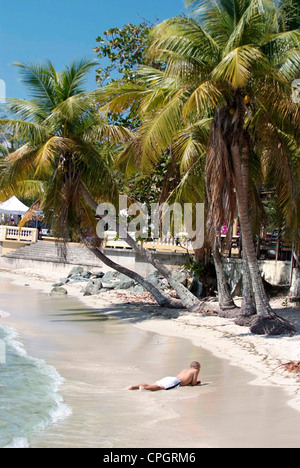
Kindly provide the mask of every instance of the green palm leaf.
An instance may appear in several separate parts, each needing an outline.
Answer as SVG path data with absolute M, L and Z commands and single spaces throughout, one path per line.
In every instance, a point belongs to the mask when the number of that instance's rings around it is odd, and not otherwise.
M 215 68 L 212 74 L 213 79 L 219 80 L 222 79 L 228 82 L 236 89 L 245 87 L 251 75 L 251 71 L 254 65 L 256 66 L 260 65 L 264 68 L 267 63 L 267 59 L 260 50 L 252 46 L 246 45 L 237 48 L 228 53 L 223 59 Z

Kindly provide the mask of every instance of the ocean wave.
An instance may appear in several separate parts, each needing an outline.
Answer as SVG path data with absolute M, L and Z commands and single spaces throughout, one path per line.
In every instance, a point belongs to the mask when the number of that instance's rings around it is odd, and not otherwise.
M 44 360 L 30 356 L 25 349 L 23 344 L 20 340 L 20 336 L 16 329 L 0 324 L 0 338 L 5 343 L 6 349 L 6 354 L 13 355 L 13 365 L 10 366 L 9 361 L 5 367 L 4 381 L 0 382 L 2 387 L 1 398 L 4 398 L 4 404 L 0 401 L 0 405 L 5 409 L 0 412 L 5 415 L 5 410 L 19 419 L 19 425 L 22 430 L 20 437 L 15 434 L 16 429 L 11 430 L 11 441 L 3 446 L 7 448 L 29 447 L 28 439 L 30 435 L 38 431 L 46 428 L 50 425 L 66 419 L 72 412 L 70 408 L 64 402 L 63 398 L 59 392 L 60 387 L 64 382 L 63 378 L 54 367 L 48 364 Z M 13 395 L 15 395 L 16 401 L 25 414 L 20 414 L 14 415 L 14 406 Z M 37 417 L 36 400 L 39 405 L 39 412 L 40 420 L 37 422 Z M 26 372 L 25 380 L 28 385 L 24 386 L 22 379 L 22 372 Z M 31 409 L 34 417 L 32 421 L 28 421 L 28 415 Z M 22 424 L 22 417 L 26 420 L 26 424 Z M 28 432 L 24 434 L 24 425 Z M 4 372 L 4 368 L 0 368 L 0 372 Z M 5 398 L 5 389 L 7 393 L 7 398 Z M 13 384 L 15 388 L 10 388 Z M 20 404 L 20 399 L 23 400 Z

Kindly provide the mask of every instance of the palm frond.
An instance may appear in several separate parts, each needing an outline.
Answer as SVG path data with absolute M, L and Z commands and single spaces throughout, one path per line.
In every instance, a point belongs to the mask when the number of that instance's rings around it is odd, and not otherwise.
M 211 113 L 218 105 L 222 103 L 224 98 L 222 94 L 216 85 L 210 80 L 202 83 L 193 91 L 187 100 L 184 106 L 183 112 L 186 117 L 190 114 L 196 113 L 199 116 Z
M 66 67 L 60 74 L 62 95 L 61 96 L 62 101 L 68 100 L 70 97 L 84 94 L 84 85 L 86 81 L 88 73 L 94 69 L 97 64 L 97 61 L 88 59 L 82 59 L 78 61 L 74 61 L 71 65 Z
M 72 139 L 55 136 L 46 141 L 46 143 L 36 152 L 35 163 L 36 168 L 35 175 L 40 176 L 45 173 L 47 174 L 50 168 L 51 162 L 53 162 L 55 158 L 68 152 L 73 153 L 76 149 L 76 144 Z
M 48 115 L 44 108 L 40 104 L 37 100 L 31 100 L 31 101 L 19 99 L 11 98 L 6 98 L 5 103 L 5 108 L 11 116 L 12 115 L 16 119 L 28 121 L 38 124 L 42 124 L 44 120 Z
M 213 79 L 219 80 L 222 79 L 232 84 L 235 89 L 244 88 L 247 83 L 250 76 L 252 68 L 254 64 L 258 67 L 259 63 L 263 68 L 267 65 L 267 60 L 263 53 L 258 49 L 254 47 L 246 45 L 237 48 L 228 53 L 223 59 L 215 68 L 212 74 Z
M 45 65 L 37 64 L 28 64 L 16 63 L 14 64 L 20 68 L 21 79 L 31 93 L 33 98 L 37 100 L 46 112 L 49 112 L 57 103 L 56 98 L 55 87 L 55 83 L 53 79 L 52 72 L 54 68 L 52 63 L 49 60 Z
M 206 151 L 212 119 L 204 119 L 197 122 L 189 127 L 186 127 L 183 131 L 179 133 L 173 145 L 173 153 L 177 160 L 180 161 L 180 167 L 181 173 L 185 174 Z
M 48 130 L 45 126 L 23 120 L 11 119 L 0 119 L 0 125 L 4 126 L 7 132 L 11 132 L 14 138 L 22 140 L 31 140 L 32 144 L 37 145 L 43 142 L 51 136 Z
M 169 196 L 167 200 L 168 203 L 191 203 L 194 207 L 198 203 L 204 203 L 206 196 L 205 169 L 206 154 L 204 153 L 199 156 L 194 164 L 190 165 L 189 169 L 186 172 L 182 177 L 180 182 L 176 188 Z
M 100 144 L 111 142 L 110 143 L 119 145 L 133 138 L 133 134 L 131 130 L 123 126 L 114 125 L 110 125 L 106 123 L 99 121 L 98 125 L 94 125 L 89 128 L 85 130 L 81 136 L 83 140 L 89 143 L 93 144 L 97 142 Z
M 211 61 L 215 58 L 216 62 L 220 56 L 220 47 L 213 37 L 194 20 L 186 18 L 175 18 L 165 21 L 153 29 L 152 33 L 152 41 L 148 51 L 150 57 L 158 57 L 163 59 L 167 58 L 172 52 L 190 60 L 195 59 L 201 62 Z
M 56 126 L 58 121 L 61 125 L 62 120 L 63 121 L 69 122 L 74 124 L 83 116 L 91 111 L 96 104 L 93 98 L 90 93 L 83 93 L 68 97 L 58 104 L 55 107 L 45 120 L 45 123 L 51 127 Z
M 144 167 L 151 167 L 151 164 L 156 164 L 162 153 L 171 145 L 176 134 L 181 129 L 183 124 L 182 118 L 183 102 L 180 94 L 173 99 L 166 103 L 164 107 L 157 109 L 155 113 L 146 121 L 144 123 L 142 130 L 141 136 L 143 148 L 143 154 L 142 159 Z
M 122 172 L 126 178 L 130 178 L 132 176 L 142 172 L 143 169 L 141 164 L 142 150 L 142 145 L 140 137 L 138 134 L 134 134 L 132 139 L 125 145 L 117 155 L 115 159 L 115 165 L 121 168 Z
M 130 83 L 125 83 L 122 87 L 119 83 L 114 83 L 102 89 L 94 92 L 95 99 L 100 103 L 100 111 L 105 112 L 120 113 L 133 106 L 133 109 L 137 109 L 140 102 L 148 91 L 145 85 L 137 85 Z

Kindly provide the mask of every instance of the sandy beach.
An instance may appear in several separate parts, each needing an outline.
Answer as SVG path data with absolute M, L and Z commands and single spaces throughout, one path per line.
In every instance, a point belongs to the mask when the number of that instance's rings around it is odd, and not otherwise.
M 33 442 L 35 447 L 54 446 L 83 446 L 79 434 L 77 442 L 74 435 L 79 420 L 86 414 L 87 418 L 81 423 L 90 426 L 103 424 L 103 413 L 90 413 L 88 393 L 93 394 L 96 404 L 106 400 L 108 408 L 116 400 L 119 406 L 118 419 L 111 425 L 120 427 L 120 433 L 116 440 L 109 427 L 94 440 L 87 441 L 85 446 L 122 447 L 179 447 L 278 446 L 293 447 L 299 439 L 297 432 L 295 441 L 290 434 L 299 428 L 300 416 L 300 376 L 285 371 L 283 365 L 290 361 L 300 361 L 299 333 L 292 337 L 269 337 L 252 335 L 247 328 L 236 326 L 232 319 L 225 319 L 212 315 L 204 315 L 164 310 L 163 316 L 144 294 L 135 296 L 136 303 L 130 303 L 131 294 L 114 290 L 97 296 L 83 296 L 81 285 L 66 285 L 68 297 L 54 299 L 70 306 L 68 321 L 63 321 L 60 314 L 50 322 L 33 315 L 26 317 L 19 314 L 1 318 L 1 323 L 14 327 L 18 330 L 29 353 L 43 353 L 38 356 L 55 366 L 66 381 L 61 391 L 66 403 L 75 408 L 75 415 L 55 426 L 45 434 L 37 435 Z M 257 426 L 263 398 L 271 416 L 277 404 L 277 416 L 287 423 L 281 423 L 280 434 L 274 435 L 270 426 L 268 439 L 260 440 L 259 434 L 249 441 L 248 445 L 237 437 L 238 431 L 228 429 L 228 413 L 236 414 L 239 403 L 239 394 L 226 394 L 224 376 L 229 372 L 233 373 L 237 390 L 243 385 L 248 386 L 249 396 L 248 427 Z M 185 365 L 199 356 L 206 364 L 202 376 L 204 387 L 188 389 L 186 393 L 173 391 L 167 393 L 168 399 L 159 394 L 128 392 L 124 390 L 127 385 L 152 380 Z M 5 271 L 1 270 L 0 278 L 28 291 L 36 291 L 48 298 L 54 283 L 60 278 L 59 273 L 45 276 L 39 272 L 31 270 Z M 219 383 L 222 387 L 226 403 L 217 416 L 213 410 L 209 419 L 200 414 L 208 404 L 220 404 L 216 399 Z M 300 326 L 299 309 L 283 307 L 282 299 L 272 302 L 280 315 L 289 318 Z M 105 332 L 102 337 L 104 349 L 114 345 L 115 352 L 114 361 L 109 352 L 105 352 L 101 360 L 94 354 L 100 341 L 95 329 L 100 325 Z M 197 417 L 202 417 L 202 436 L 191 409 L 197 401 Z M 143 432 L 132 427 L 132 411 L 135 407 L 137 428 L 143 427 Z M 218 365 L 222 371 L 222 384 L 215 378 L 215 369 Z M 117 372 L 113 368 L 119 360 L 121 365 Z M 158 436 L 155 425 L 159 425 L 162 436 Z M 219 432 L 209 425 L 218 424 Z M 84 327 L 87 333 L 82 335 L 80 327 Z M 219 360 L 212 363 L 212 355 Z M 254 391 L 252 404 L 250 394 Z M 43 347 L 38 345 L 43 338 Z M 168 426 L 171 419 L 172 431 Z M 230 399 L 234 402 L 228 407 Z

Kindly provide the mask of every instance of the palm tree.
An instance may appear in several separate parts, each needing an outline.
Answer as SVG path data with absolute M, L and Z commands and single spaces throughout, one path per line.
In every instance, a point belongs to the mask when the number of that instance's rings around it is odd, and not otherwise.
M 280 161 L 278 168 L 276 185 L 283 205 L 291 203 L 297 187 L 294 181 L 291 161 L 285 140 L 299 138 L 299 107 L 292 104 L 290 83 L 299 73 L 300 56 L 299 43 L 299 30 L 287 30 L 288 19 L 273 1 L 246 0 L 242 1 L 210 1 L 197 0 L 187 2 L 194 7 L 197 14 L 197 22 L 179 19 L 165 23 L 157 29 L 153 49 L 169 56 L 169 69 L 179 69 L 180 55 L 185 54 L 185 62 L 180 64 L 188 71 L 197 66 L 199 81 L 185 104 L 185 112 L 200 112 L 207 93 L 211 101 L 219 92 L 221 96 L 215 109 L 207 155 L 206 175 L 210 210 L 208 227 L 212 237 L 216 236 L 224 219 L 231 219 L 236 201 L 242 230 L 245 255 L 249 269 L 258 318 L 251 331 L 276 333 L 276 323 L 282 321 L 274 315 L 263 286 L 254 246 L 248 199 L 249 171 L 252 152 L 260 154 L 261 158 L 268 158 L 270 147 L 275 141 L 278 145 L 278 150 L 273 156 L 272 164 L 277 156 Z
M 115 163 L 121 166 L 129 176 L 133 173 L 142 173 L 145 177 L 154 171 L 163 154 L 171 155 L 169 166 L 159 202 L 161 205 L 166 201 L 170 203 L 190 203 L 194 204 L 206 202 L 205 175 L 205 166 L 206 150 L 212 118 L 208 113 L 199 119 L 190 119 L 183 114 L 184 102 L 181 91 L 185 85 L 175 73 L 175 77 L 165 71 L 145 66 L 139 69 L 140 83 L 132 83 L 123 85 L 113 83 L 102 90 L 102 101 L 106 101 L 106 105 L 102 107 L 103 111 L 119 112 L 133 106 L 143 122 L 141 128 L 136 131 L 133 137 L 116 157 Z M 213 251 L 218 280 L 219 304 L 222 311 L 229 310 L 233 313 L 233 309 L 237 309 L 229 290 L 220 253 L 214 242 Z M 173 191 L 168 190 L 168 177 L 174 177 L 174 165 L 179 169 L 181 180 L 177 187 Z M 202 307 L 199 303 L 197 307 Z
M 105 160 L 105 146 L 108 141 L 119 143 L 132 135 L 125 128 L 107 125 L 99 113 L 95 99 L 95 94 L 84 92 L 83 84 L 87 73 L 96 65 L 88 59 L 73 63 L 62 72 L 58 73 L 51 62 L 41 65 L 33 65 L 17 64 L 21 71 L 23 80 L 33 96 L 33 100 L 7 99 L 7 107 L 14 118 L 0 120 L 0 125 L 25 143 L 9 155 L 1 165 L 0 182 L 1 193 L 16 193 L 24 188 L 34 190 L 39 189 L 40 202 L 47 217 L 58 237 L 67 240 L 71 229 L 79 234 L 90 250 L 106 265 L 135 280 L 151 293 L 159 304 L 165 306 L 178 306 L 177 302 L 168 297 L 152 284 L 136 273 L 110 260 L 101 249 L 100 240 L 95 237 L 92 245 L 86 241 L 85 231 L 88 226 L 94 229 L 96 224 L 94 210 L 99 202 L 108 201 L 118 203 L 118 189 L 113 176 Z
M 119 104 L 136 101 L 143 110 L 151 111 L 151 118 L 145 121 L 140 133 L 141 161 L 147 166 L 158 157 L 180 132 L 186 136 L 191 134 L 187 127 L 211 118 L 210 136 L 206 152 L 206 175 L 209 212 L 207 228 L 212 242 L 218 236 L 224 219 L 230 227 L 237 209 L 242 229 L 245 263 L 248 268 L 258 318 L 251 330 L 260 333 L 274 333 L 293 329 L 273 313 L 264 289 L 255 251 L 249 205 L 250 171 L 256 160 L 263 171 L 264 175 L 272 169 L 277 192 L 277 201 L 285 211 L 299 215 L 297 208 L 298 189 L 294 176 L 295 142 L 299 141 L 299 107 L 291 101 L 291 83 L 299 74 L 300 55 L 299 46 L 299 30 L 290 30 L 295 23 L 295 14 L 290 15 L 286 2 L 276 3 L 272 0 L 242 0 L 238 2 L 229 0 L 194 0 L 187 3 L 193 6 L 195 19 L 185 18 L 176 18 L 166 21 L 154 28 L 150 56 L 167 63 L 164 71 L 144 69 L 152 86 L 151 92 L 145 86 L 110 89 L 111 107 L 117 109 Z M 185 153 L 189 158 L 196 151 Z M 185 118 L 185 129 L 182 123 Z

